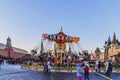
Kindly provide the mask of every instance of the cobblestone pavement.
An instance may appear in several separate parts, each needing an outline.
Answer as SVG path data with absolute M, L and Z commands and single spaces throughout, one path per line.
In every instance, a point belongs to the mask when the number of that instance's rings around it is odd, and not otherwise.
M 76 80 L 76 73 L 71 73 L 59 72 L 55 73 L 57 72 L 48 73 L 44 73 L 40 71 L 28 70 L 21 68 L 20 65 L 3 65 L 0 70 L 0 80 Z M 100 76 L 95 73 L 90 73 L 90 80 L 108 80 Z M 120 73 L 114 73 L 110 76 L 114 79 L 112 80 L 120 80 L 120 75 L 119 77 Z

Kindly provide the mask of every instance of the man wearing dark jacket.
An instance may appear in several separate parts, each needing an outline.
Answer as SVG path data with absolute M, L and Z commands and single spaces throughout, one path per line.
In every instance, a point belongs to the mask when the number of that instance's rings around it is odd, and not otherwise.
M 101 65 L 99 60 L 98 65 L 98 72 L 100 72 L 100 69 Z
M 110 60 L 109 62 L 108 69 L 107 73 L 109 77 L 112 72 L 112 64 Z

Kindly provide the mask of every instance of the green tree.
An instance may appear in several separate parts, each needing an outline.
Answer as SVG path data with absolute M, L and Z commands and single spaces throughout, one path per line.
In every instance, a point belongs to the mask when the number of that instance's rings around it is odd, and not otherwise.
M 101 53 L 100 49 L 99 48 L 98 46 L 95 51 L 95 53 Z

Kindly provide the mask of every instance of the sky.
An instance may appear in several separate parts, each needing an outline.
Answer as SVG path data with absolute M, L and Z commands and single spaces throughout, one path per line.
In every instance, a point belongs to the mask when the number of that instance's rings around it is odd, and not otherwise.
M 30 52 L 41 40 L 43 38 L 41 37 L 42 33 L 54 34 L 60 31 L 60 27 L 62 26 L 65 34 L 73 36 L 77 36 L 81 38 L 79 42 L 82 48 L 89 51 L 93 51 L 93 53 L 97 46 L 98 47 L 103 48 L 105 40 L 107 40 L 110 35 L 112 40 L 113 33 L 115 32 L 118 40 L 120 39 L 120 4 L 120 0 L 0 0 L 0 43 L 2 43 L 6 44 L 6 39 L 9 35 L 12 41 L 12 46 L 24 49 Z

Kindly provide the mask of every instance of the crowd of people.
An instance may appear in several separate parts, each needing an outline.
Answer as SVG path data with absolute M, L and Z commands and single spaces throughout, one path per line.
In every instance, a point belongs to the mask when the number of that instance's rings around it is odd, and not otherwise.
M 82 80 L 83 78 L 82 74 L 84 74 L 84 80 L 89 80 L 89 64 L 86 60 L 84 63 L 84 67 L 82 71 L 81 64 L 79 63 L 77 63 L 77 76 L 78 80 Z M 111 72 L 112 74 L 112 69 L 113 67 L 111 61 L 107 61 L 105 64 L 106 70 L 106 72 L 105 72 L 107 76 L 110 76 Z M 100 61 L 96 61 L 95 66 L 95 71 L 98 73 L 100 73 L 101 69 L 100 71 L 101 68 L 101 64 Z
M 96 72 L 100 72 L 100 68 L 101 67 L 100 63 L 101 65 L 100 61 L 96 61 L 95 66 L 95 70 Z
M 76 65 L 76 75 L 78 80 L 82 80 L 84 77 L 84 80 L 89 80 L 89 73 L 90 65 L 88 61 L 80 62 L 78 61 Z M 107 61 L 105 64 L 106 68 L 106 75 L 109 76 L 110 76 L 110 75 L 112 72 L 112 66 L 111 61 Z M 45 62 L 44 63 L 43 67 L 44 66 L 43 72 L 51 72 L 51 66 L 52 62 L 51 64 L 50 60 L 49 60 Z M 95 72 L 100 73 L 101 71 L 101 62 L 100 61 L 96 61 L 95 64 Z M 83 66 L 83 70 L 82 68 Z
M 110 76 L 110 75 L 112 72 L 112 66 L 113 68 L 111 61 L 107 61 L 106 64 L 106 75 Z
M 78 80 L 82 80 L 84 77 L 84 80 L 89 80 L 89 75 L 90 63 L 88 61 L 84 60 L 82 63 L 82 61 L 78 61 L 76 64 L 76 75 Z M 44 67 L 43 72 L 51 72 L 51 69 L 52 63 L 50 59 L 48 59 L 48 60 L 44 62 L 43 67 Z M 111 61 L 107 61 L 105 64 L 106 70 L 106 75 L 109 76 L 110 76 L 110 75 L 112 72 L 112 65 Z M 101 72 L 101 63 L 99 60 L 95 62 L 95 71 L 99 73 Z M 2 63 L 3 65 L 4 63 L 4 59 L 0 59 L 0 67 Z M 8 62 L 11 62 L 11 61 L 8 60 Z M 13 62 L 16 63 L 14 60 Z M 83 70 L 82 68 L 83 66 Z M 28 60 L 28 62 L 29 62 L 29 61 Z
M 80 80 L 82 80 L 83 76 L 82 78 L 82 74 L 84 74 L 84 80 L 89 80 L 89 65 L 87 61 L 85 61 L 83 65 L 84 65 L 83 71 L 82 68 L 80 67 L 82 67 L 80 63 L 78 61 L 76 71 L 77 75 L 77 79 Z

